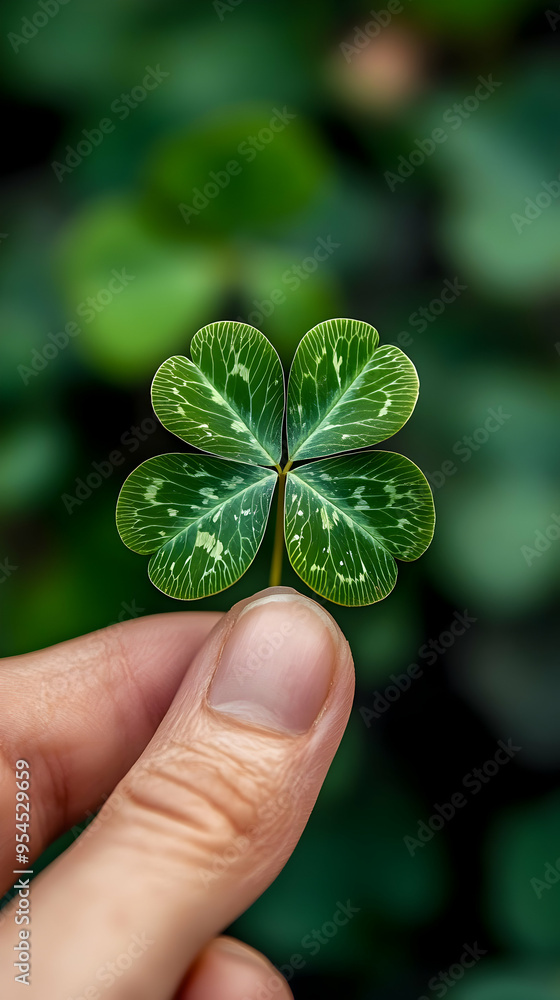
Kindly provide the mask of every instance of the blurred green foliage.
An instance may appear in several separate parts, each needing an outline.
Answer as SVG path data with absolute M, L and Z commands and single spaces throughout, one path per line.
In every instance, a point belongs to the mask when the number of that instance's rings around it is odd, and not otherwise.
M 415 414 L 393 445 L 431 474 L 438 520 L 434 544 L 420 564 L 402 567 L 396 591 L 377 608 L 335 611 L 354 648 L 358 678 L 357 707 L 368 706 L 416 661 L 423 673 L 368 729 L 357 710 L 300 846 L 277 882 L 239 923 L 239 931 L 281 965 L 349 898 L 361 910 L 346 929 L 307 960 L 294 982 L 301 995 L 395 998 L 437 994 L 426 984 L 476 939 L 489 954 L 454 987 L 455 1000 L 553 1000 L 560 997 L 560 885 L 536 894 L 530 883 L 560 856 L 558 701 L 558 542 L 551 526 L 559 513 L 558 384 L 558 145 L 558 36 L 544 6 L 524 0 L 419 0 L 392 14 L 371 40 L 358 34 L 371 19 L 371 4 L 338 5 L 331 0 L 265 5 L 246 0 L 221 18 L 210 0 L 128 4 L 75 0 L 15 51 L 7 39 L 1 68 L 11 129 L 1 203 L 0 352 L 0 557 L 16 567 L 0 585 L 2 653 L 22 653 L 116 621 L 136 608 L 147 614 L 179 607 L 152 588 L 114 529 L 114 503 L 124 477 L 144 459 L 175 446 L 162 429 L 131 442 L 130 431 L 150 417 L 149 388 L 154 369 L 173 352 L 186 352 L 195 329 L 216 319 L 241 317 L 264 330 L 287 362 L 305 330 L 331 315 L 356 316 L 378 327 L 382 342 L 398 342 L 418 367 L 422 390 Z M 517 759 L 411 858 L 402 840 L 460 787 L 463 776 L 493 754 L 497 738 L 517 740 L 523 749 Z M 65 503 L 115 448 L 126 458 L 69 513 Z M 267 584 L 268 536 L 261 555 L 227 600 L 232 602 Z M 2 33 L 17 32 L 34 7 L 7 0 L 0 12 Z M 466 609 L 478 622 L 452 645 L 444 644 L 454 612 Z M 501 85 L 474 109 L 478 77 L 491 75 Z M 294 115 L 269 142 L 269 121 L 284 110 Z M 139 92 L 149 67 L 164 74 L 155 89 Z M 112 271 L 134 276 L 108 299 Z M 333 252 L 320 264 L 314 254 L 319 239 L 332 241 Z M 509 415 L 493 431 L 484 429 L 491 409 Z M 203 194 L 214 173 L 223 179 L 218 193 Z M 461 286 L 453 301 L 441 296 L 447 281 Z M 243 145 L 254 135 L 261 146 L 251 160 Z M 198 214 L 181 212 L 200 190 Z M 225 184 L 223 173 L 232 159 L 241 165 Z M 58 177 L 51 163 L 76 163 Z M 426 150 L 437 127 L 446 137 Z M 65 327 L 80 327 L 62 348 Z M 223 595 L 204 606 L 224 607 Z
M 558 841 L 558 831 L 560 819 L 560 796 L 555 793 L 548 797 L 509 812 L 498 820 L 490 838 L 487 861 L 489 905 L 498 934 L 514 947 L 531 955 L 539 954 L 554 958 L 560 953 L 558 930 L 560 919 L 560 893 L 556 892 L 560 879 Z

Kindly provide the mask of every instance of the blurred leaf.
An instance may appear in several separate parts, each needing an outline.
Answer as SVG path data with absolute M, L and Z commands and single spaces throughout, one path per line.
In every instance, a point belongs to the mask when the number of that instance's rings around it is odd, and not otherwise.
M 464 981 L 457 983 L 453 993 L 454 1000 L 560 1000 L 560 970 L 556 967 L 544 968 L 539 965 L 533 967 L 529 965 L 525 966 L 510 962 L 491 963 L 490 969 L 485 958 L 484 965 L 466 973 Z
M 338 315 L 342 312 L 341 293 L 335 267 L 330 261 L 322 264 L 315 255 L 317 248 L 322 257 L 324 253 L 316 237 L 309 245 L 308 251 L 294 248 L 292 252 L 266 245 L 241 249 L 239 253 L 239 284 L 246 321 L 263 330 L 272 340 L 286 365 L 290 364 L 295 350 L 303 334 L 316 325 L 319 316 Z
M 13 400 L 21 394 L 24 383 L 18 368 L 22 365 L 28 369 L 33 349 L 38 346 L 44 346 L 45 331 L 35 310 L 22 302 L 15 301 L 9 302 L 6 295 L 0 309 L 0 326 L 2 333 L 0 340 L 0 386 L 3 401 L 8 399 Z M 35 378 L 31 375 L 28 380 L 33 384 Z
M 219 306 L 223 268 L 220 256 L 209 248 L 168 244 L 151 232 L 132 204 L 116 199 L 105 199 L 88 207 L 76 216 L 63 235 L 57 254 L 58 273 L 68 301 L 68 313 L 83 330 L 74 342 L 103 374 L 118 381 L 127 382 L 145 377 L 171 352 L 187 343 L 191 335 Z M 87 302 L 88 296 L 95 299 L 94 306 Z M 119 290 L 114 293 L 115 282 Z
M 72 552 L 64 538 L 60 537 L 57 541 L 57 551 L 42 551 L 26 566 L 22 563 L 18 575 L 14 577 L 14 585 L 4 597 L 3 607 L 9 618 L 3 629 L 8 646 L 3 651 L 5 655 L 30 652 L 87 632 L 95 627 L 94 609 L 104 600 L 98 580 L 92 573 L 88 576 L 81 559 Z
M 474 0 L 467 2 L 450 4 L 443 0 L 423 0 L 422 6 L 413 11 L 417 18 L 432 29 L 453 31 L 463 40 L 465 32 L 476 35 L 482 31 L 506 31 L 510 23 L 520 21 L 526 10 L 533 8 L 532 0 Z
M 0 445 L 0 511 L 18 514 L 27 508 L 39 507 L 57 486 L 69 455 L 69 434 L 64 425 L 48 419 L 34 422 L 26 421 L 15 424 L 5 434 Z
M 480 621 L 472 632 L 452 654 L 454 660 L 453 681 L 493 732 L 500 732 L 506 739 L 512 732 L 523 747 L 523 757 L 532 766 L 548 770 L 560 766 L 560 729 L 558 725 L 558 705 L 560 701 L 560 672 L 558 668 L 558 638 L 556 626 L 538 614 L 534 622 L 509 622 L 507 631 L 492 623 Z M 537 658 L 534 654 L 535 648 L 540 652 Z
M 38 94 L 42 98 L 46 95 L 66 106 L 81 105 L 93 96 L 105 97 L 107 87 L 117 97 L 122 72 L 123 50 L 130 42 L 130 20 L 126 8 L 111 4 L 98 5 L 94 0 L 82 0 L 79 6 L 64 2 L 33 35 L 34 23 L 27 24 L 22 36 L 22 23 L 25 14 L 31 20 L 38 8 L 27 10 L 15 4 L 2 5 L 2 20 L 5 34 L 10 32 L 25 40 L 21 43 L 15 39 L 9 50 L 13 60 L 15 85 L 20 91 Z M 5 65 L 9 70 L 12 60 L 6 60 Z M 60 58 L 61 51 L 65 51 L 65 59 Z M 98 72 L 103 61 L 103 73 Z M 38 45 L 36 34 L 41 34 Z
M 536 606 L 559 578 L 559 564 L 552 551 L 527 563 L 523 547 L 534 545 L 537 531 L 546 529 L 554 512 L 559 513 L 557 483 L 560 470 L 560 454 L 555 446 L 557 401 L 555 383 L 527 364 L 522 372 L 510 363 L 499 366 L 481 356 L 477 359 L 454 357 L 433 345 L 421 351 L 424 362 L 419 364 L 423 388 L 412 430 L 420 429 L 419 459 L 433 487 L 439 527 L 426 564 L 455 603 L 464 601 L 476 613 L 476 607 L 485 607 L 488 613 L 511 616 Z M 460 365 L 461 379 L 452 378 Z
M 174 222 L 177 229 L 187 234 L 203 232 L 226 234 L 267 230 L 273 227 L 286 228 L 288 221 L 313 204 L 329 183 L 330 173 L 326 152 L 309 123 L 301 115 L 299 108 L 281 105 L 272 107 L 232 107 L 228 112 L 201 122 L 188 133 L 182 133 L 163 141 L 154 154 L 148 176 L 150 195 L 157 200 L 158 210 Z
M 424 923 L 439 910 L 447 890 L 442 840 L 435 840 L 412 858 L 403 843 L 403 837 L 416 823 L 421 810 L 410 791 L 391 770 L 377 758 L 368 772 L 367 795 L 359 799 L 349 790 L 346 802 L 339 802 L 337 810 L 322 808 L 322 796 L 295 852 L 276 881 L 237 923 L 239 933 L 279 961 L 287 961 L 294 952 L 302 952 L 308 962 L 312 954 L 307 935 L 331 918 L 340 901 L 350 900 L 360 910 L 346 934 L 343 930 L 311 959 L 313 968 L 343 968 L 356 970 L 357 963 L 362 963 L 371 977 L 372 963 L 381 964 L 389 941 L 402 947 L 403 935 L 408 927 Z M 367 935 L 367 928 L 373 922 L 378 931 Z M 367 943 L 365 950 L 359 944 L 362 933 Z M 349 829 L 352 833 L 349 848 Z
M 526 477 L 512 472 L 491 477 L 472 474 L 468 482 L 448 483 L 436 498 L 438 525 L 430 564 L 448 592 L 454 593 L 457 603 L 466 602 L 475 613 L 479 606 L 498 614 L 515 615 L 522 609 L 535 607 L 558 578 L 558 564 L 553 555 L 548 558 L 546 553 L 529 566 L 523 556 L 522 547 L 534 540 L 536 530 L 549 524 L 551 514 L 557 507 L 557 499 L 552 491 L 547 495 L 541 484 L 528 481 Z
M 402 252 L 400 247 L 396 247 L 394 238 L 396 223 L 393 207 L 387 200 L 385 190 L 373 182 L 371 171 L 365 166 L 356 167 L 354 163 L 339 156 L 334 165 L 336 170 L 319 200 L 309 206 L 304 215 L 291 221 L 286 244 L 281 247 L 277 245 L 268 247 L 272 258 L 276 252 L 279 258 L 272 284 L 276 283 L 287 267 L 293 271 L 295 264 L 304 275 L 301 289 L 328 273 L 328 281 L 353 279 L 358 274 L 370 277 L 373 269 L 387 264 L 388 256 Z M 331 241 L 332 255 L 313 272 L 309 261 L 303 269 L 301 260 L 315 254 L 321 241 Z M 314 321 L 303 324 L 302 329 L 312 329 L 320 315 L 346 315 L 339 309 L 321 309 L 315 314 Z M 253 267 L 258 267 L 267 248 L 257 247 Z M 320 257 L 325 256 L 319 246 Z M 308 269 L 312 280 L 307 280 Z
M 228 104 L 258 100 L 272 108 L 277 101 L 299 102 L 309 97 L 314 81 L 308 58 L 308 50 L 304 41 L 295 36 L 292 11 L 285 4 L 279 9 L 251 7 L 222 9 L 222 13 L 206 0 L 199 3 L 201 18 L 186 16 L 188 8 L 181 8 L 175 23 L 164 26 L 158 25 L 143 41 L 144 60 L 153 59 L 153 51 L 171 75 L 159 97 L 167 115 L 180 123 L 204 115 Z
M 486 877 L 486 896 L 488 909 L 497 934 L 502 941 L 519 951 L 535 955 L 560 955 L 560 843 L 558 832 L 560 828 L 560 794 L 556 792 L 544 799 L 540 799 L 508 812 L 495 823 L 487 848 Z
M 441 239 L 467 283 L 471 282 L 484 291 L 507 296 L 511 300 L 529 301 L 556 288 L 560 256 L 557 234 L 560 221 L 560 184 L 556 153 L 541 142 L 519 140 L 520 134 L 526 135 L 536 114 L 542 119 L 540 131 L 546 131 L 545 121 L 552 129 L 556 114 L 549 100 L 550 91 L 560 85 L 557 69 L 546 74 L 539 74 L 540 86 L 535 86 L 535 70 L 529 70 L 510 87 L 498 73 L 495 80 L 502 85 L 466 122 L 456 115 L 459 126 L 447 126 L 448 139 L 436 151 L 434 162 L 449 193 L 448 203 L 440 222 Z
M 558 579 L 559 567 L 554 555 L 546 552 L 529 566 L 521 549 L 534 541 L 536 530 L 546 527 L 558 505 L 555 492 L 544 489 L 542 483 L 532 481 L 519 472 L 488 474 L 473 473 L 466 482 L 448 482 L 436 496 L 438 515 L 438 529 L 429 566 L 436 573 L 447 593 L 453 593 L 458 603 L 464 602 L 476 613 L 477 606 L 501 615 L 516 615 L 523 609 L 533 609 Z
M 27 529 L 28 547 L 16 555 L 20 568 L 2 590 L 0 607 L 4 618 L 0 631 L 3 655 L 15 655 L 42 648 L 141 614 L 149 614 L 172 610 L 172 602 L 150 584 L 147 574 L 138 572 L 138 557 L 123 546 L 114 523 L 116 483 L 108 481 L 68 517 L 61 502 L 44 514 L 46 527 L 29 521 Z M 98 565 L 107 570 L 101 584 L 99 575 L 91 570 Z

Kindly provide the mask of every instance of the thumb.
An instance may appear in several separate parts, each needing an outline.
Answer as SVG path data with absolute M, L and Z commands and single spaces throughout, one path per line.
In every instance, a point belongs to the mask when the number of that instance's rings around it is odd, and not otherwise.
M 200 949 L 255 900 L 280 871 L 299 839 L 345 727 L 353 696 L 353 670 L 348 646 L 332 618 L 319 605 L 286 588 L 275 588 L 239 605 L 221 619 L 194 660 L 169 711 L 149 746 L 74 848 L 37 881 L 33 897 L 34 981 L 42 985 L 41 1000 L 86 994 L 87 988 L 98 985 L 100 975 L 114 976 L 113 1000 L 134 995 L 138 999 L 171 998 Z M 108 963 L 127 953 L 136 956 L 120 979 L 108 971 Z M 53 926 L 69 957 L 61 973 L 49 934 Z

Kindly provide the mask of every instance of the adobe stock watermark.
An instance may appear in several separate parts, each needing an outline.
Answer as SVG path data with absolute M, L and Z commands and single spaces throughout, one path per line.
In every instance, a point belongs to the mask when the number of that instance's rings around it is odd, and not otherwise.
M 463 944 L 463 952 L 457 962 L 452 964 L 447 970 L 441 971 L 430 979 L 427 985 L 428 990 L 439 998 L 444 998 L 449 989 L 462 979 L 468 970 L 472 969 L 480 960 L 488 954 L 487 950 L 481 949 L 476 940 L 473 945 Z M 419 997 L 418 1000 L 434 1000 L 426 994 Z
M 310 957 L 315 957 L 333 938 L 337 936 L 341 929 L 346 927 L 357 914 L 361 912 L 361 908 L 356 906 L 348 899 L 345 903 L 337 901 L 336 908 L 331 918 L 327 920 L 318 928 L 314 928 L 302 937 L 300 944 L 301 952 L 296 952 L 290 956 L 288 961 L 277 967 L 278 971 L 288 983 L 293 979 L 295 972 L 303 970 L 306 966 Z M 244 995 L 240 1000 L 271 1000 L 278 996 L 279 980 L 272 976 L 267 983 L 260 985 L 256 992 Z
M 437 148 L 448 140 L 451 133 L 456 132 L 503 83 L 493 79 L 493 75 L 489 74 L 486 78 L 481 75 L 477 78 L 478 84 L 475 88 L 473 94 L 454 104 L 444 112 L 442 116 L 443 126 L 435 127 L 428 136 L 414 141 L 414 146 L 405 157 L 402 153 L 398 158 L 396 172 L 386 171 L 384 177 L 391 192 L 394 193 L 398 185 L 403 183 L 414 174 L 415 170 L 436 152 Z
M 543 190 L 536 193 L 532 199 L 529 197 L 525 198 L 525 206 L 523 214 L 512 213 L 510 218 L 517 233 L 521 235 L 526 228 L 532 225 L 553 202 L 559 198 L 560 194 L 560 181 L 555 179 L 551 181 L 543 181 L 540 186 Z
M 560 882 L 560 856 L 554 863 L 546 862 L 544 867 L 543 878 L 534 877 L 530 879 L 530 884 L 539 900 L 542 898 L 543 893 L 549 891 Z
M 83 691 L 97 691 L 99 686 L 98 663 L 102 658 L 116 660 L 110 638 L 102 629 L 81 638 L 79 643 L 72 650 L 71 660 L 66 651 L 60 652 L 56 646 L 49 651 L 49 668 L 41 675 L 39 689 L 35 696 L 41 710 L 47 711 L 50 706 L 75 692 L 77 688 Z M 124 622 L 139 617 L 145 613 L 145 609 L 138 606 L 135 599 L 121 602 L 114 620 L 108 622 L 106 628 L 110 626 L 114 629 L 120 628 Z M 91 818 L 93 814 L 88 812 L 83 819 Z M 120 680 L 116 671 L 114 684 Z
M 73 514 L 76 507 L 81 507 L 104 482 L 111 477 L 116 469 L 123 465 L 127 454 L 134 454 L 142 444 L 158 429 L 159 425 L 157 421 L 151 418 L 145 418 L 138 427 L 134 425 L 122 434 L 119 442 L 125 450 L 115 449 L 101 462 L 94 461 L 91 465 L 91 471 L 75 480 L 75 488 L 72 494 L 66 493 L 62 494 L 61 499 L 69 515 Z
M 546 18 L 552 30 L 556 32 L 560 23 L 560 7 L 557 9 L 559 10 L 547 9 L 545 13 Z
M 223 851 L 215 854 L 212 858 L 209 867 L 199 867 L 198 873 L 206 889 L 223 876 L 226 871 L 242 857 L 248 854 L 266 835 L 270 829 L 278 824 L 279 819 L 292 811 L 295 803 L 311 786 L 312 780 L 307 774 L 300 774 L 292 784 L 282 793 L 273 797 L 258 807 L 256 820 L 234 838 Z
M 18 571 L 19 567 L 18 565 L 12 564 L 9 558 L 5 558 L 0 561 L 0 585 L 4 583 L 13 576 L 14 573 Z
M 560 539 L 560 515 L 556 513 L 552 513 L 550 523 L 543 530 L 537 529 L 535 533 L 532 546 L 528 545 L 522 545 L 520 551 L 527 565 L 531 566 L 535 559 L 541 558 L 550 548 L 553 542 Z
M 66 175 L 71 173 L 104 141 L 105 137 L 115 131 L 116 124 L 112 117 L 104 117 L 98 123 L 96 127 L 82 130 L 82 136 L 74 147 L 68 145 L 64 148 L 67 152 L 64 162 L 54 161 L 50 164 L 57 179 L 61 183 Z M 124 121 L 132 111 L 145 101 L 149 94 L 159 87 L 163 80 L 169 77 L 170 73 L 161 69 L 158 63 L 155 68 L 149 66 L 145 66 L 145 75 L 140 84 L 136 85 L 130 92 L 122 93 L 110 104 L 110 110 L 117 117 L 118 121 Z
M 251 134 L 239 144 L 236 151 L 244 159 L 244 163 L 237 159 L 233 158 L 226 163 L 221 170 L 216 171 L 212 170 L 201 188 L 197 187 L 192 190 L 191 197 L 191 205 L 181 201 L 177 208 L 186 224 L 190 225 L 192 218 L 198 216 L 230 184 L 232 179 L 240 175 L 246 165 L 252 163 L 258 155 L 266 149 L 274 139 L 277 134 L 283 132 L 290 122 L 298 116 L 294 113 L 288 112 L 287 105 L 281 110 L 272 108 L 273 113 L 268 125 L 260 129 L 256 136 Z
M 145 613 L 146 609 L 137 606 L 135 599 L 129 602 L 121 602 L 119 614 L 115 620 L 109 623 L 110 626 L 121 624 L 125 621 L 132 620 L 142 616 Z
M 83 994 L 67 997 L 67 1000 L 101 1000 L 103 994 L 101 987 L 106 991 L 116 984 L 130 969 L 136 962 L 143 957 L 149 948 L 155 944 L 154 940 L 148 937 L 147 932 L 133 933 L 130 938 L 128 946 L 112 961 L 105 963 L 97 969 L 93 980 Z
M 60 8 L 68 3 L 70 0 L 38 0 L 38 9 L 29 17 L 23 17 L 22 20 L 19 34 L 15 32 L 8 32 L 7 37 L 14 52 L 17 53 L 22 46 L 28 45 L 31 40 L 36 37 L 40 30 L 49 24 L 52 19 L 58 14 Z
M 487 417 L 482 424 L 455 442 L 451 449 L 454 456 L 459 457 L 462 464 L 469 462 L 472 458 L 506 422 L 512 415 L 503 411 L 502 405 L 495 408 L 489 408 Z M 459 471 L 459 467 L 453 459 L 446 459 L 438 470 L 430 473 L 426 473 L 426 477 L 433 489 L 439 489 L 446 483 L 447 479 L 453 476 Z
M 240 6 L 243 0 L 214 0 L 212 5 L 217 14 L 219 20 L 223 22 L 227 14 L 231 13 Z
M 330 234 L 326 237 L 316 237 L 315 246 L 310 254 L 286 269 L 281 276 L 279 285 L 269 291 L 267 296 L 261 300 L 254 298 L 251 304 L 256 307 L 246 317 L 238 316 L 236 321 L 249 323 L 258 327 L 265 318 L 269 318 L 278 306 L 286 302 L 287 296 L 285 289 L 290 292 L 296 292 L 303 282 L 307 281 L 319 268 L 341 245 L 333 240 Z
M 373 698 L 372 707 L 361 706 L 359 712 L 367 727 L 371 728 L 372 720 L 377 720 L 396 702 L 400 699 L 401 695 L 410 689 L 413 681 L 423 676 L 425 669 L 416 662 L 412 662 L 405 672 L 398 675 L 391 674 L 389 678 L 392 683 L 386 686 L 382 692 L 376 691 Z M 458 638 L 464 635 L 478 619 L 469 615 L 466 608 L 463 613 L 455 612 L 447 630 L 442 631 L 436 640 L 431 639 L 420 647 L 417 654 L 418 658 L 425 660 L 428 666 L 433 666 L 437 661 L 439 657 L 443 655 L 454 645 Z
M 460 282 L 459 277 L 452 279 L 445 278 L 439 295 L 430 300 L 428 304 L 417 309 L 408 317 L 408 323 L 418 333 L 423 333 L 427 327 L 442 315 L 448 307 L 452 304 L 468 289 L 467 285 Z M 414 343 L 414 339 L 408 330 L 400 332 L 393 344 L 402 348 L 408 348 Z
M 427 821 L 419 820 L 415 836 L 409 835 L 404 836 L 403 842 L 407 848 L 409 854 L 413 857 L 418 849 L 423 847 L 432 840 L 436 833 L 443 829 L 446 823 L 452 820 L 459 810 L 467 806 L 468 800 L 463 791 L 457 791 L 451 795 L 449 802 L 441 804 L 434 804 L 434 812 Z M 464 776 L 462 780 L 462 787 L 472 796 L 476 796 L 498 773 L 501 767 L 507 765 L 522 748 L 513 744 L 511 737 L 506 744 L 503 740 L 498 740 L 498 749 L 493 757 L 484 762 L 480 768 L 475 768 Z
M 372 10 L 369 12 L 371 19 L 361 26 L 355 25 L 353 31 L 353 41 L 340 43 L 339 48 L 347 63 L 350 63 L 355 56 L 360 54 L 380 33 L 383 29 L 389 26 L 394 16 L 403 12 L 405 6 L 398 0 L 389 0 L 387 8 L 379 11 Z
M 100 805 L 96 811 L 87 810 L 81 823 L 74 825 L 69 832 L 74 839 L 74 844 L 71 845 L 71 849 L 74 850 L 84 845 L 91 836 L 93 824 L 93 820 L 97 820 L 97 825 L 95 829 L 98 830 L 100 825 L 99 820 L 102 815 L 103 822 L 107 822 L 122 806 L 124 799 L 117 789 L 111 794 L 111 802 L 108 795 L 104 794 Z M 103 808 L 103 812 L 99 811 Z
M 239 697 L 243 698 L 243 686 L 246 681 L 257 673 L 283 646 L 287 636 L 292 635 L 296 627 L 296 623 L 305 623 L 315 619 L 316 613 L 308 608 L 303 602 L 290 602 L 290 609 L 277 629 L 263 634 L 255 648 L 244 653 L 238 652 L 238 656 L 232 667 L 232 672 L 239 685 Z
M 136 796 L 139 781 L 144 780 L 144 774 L 161 773 L 175 763 L 184 768 L 185 750 L 181 742 L 167 739 L 153 748 L 151 752 L 140 759 L 110 795 L 104 794 L 97 811 L 86 810 L 81 823 L 74 825 L 70 831 L 75 841 L 67 850 L 78 850 L 102 829 L 107 822 L 124 807 L 132 792 Z M 259 806 L 255 822 L 231 840 L 223 852 L 215 852 L 207 868 L 199 867 L 198 872 L 203 884 L 208 887 L 222 876 L 239 858 L 248 853 L 259 839 L 278 823 L 279 818 L 292 811 L 295 801 L 311 787 L 313 778 L 301 772 L 289 787 L 281 794 L 273 797 Z M 100 643 L 101 648 L 106 651 L 106 646 Z M 74 679 L 75 670 L 70 672 Z M 2 915 L 0 911 L 0 926 Z
M 28 365 L 21 364 L 17 366 L 17 371 L 26 387 L 34 376 L 35 377 L 45 370 L 51 362 L 57 358 L 59 354 L 67 348 L 70 342 L 83 332 L 83 327 L 74 321 L 69 321 L 61 331 L 55 333 L 51 332 L 47 335 L 47 341 L 41 349 L 33 349 Z M 76 306 L 76 313 L 86 324 L 90 324 L 93 320 L 111 304 L 115 296 L 120 294 L 131 282 L 135 280 L 136 276 L 128 273 L 125 267 L 118 271 L 114 268 L 111 272 L 112 276 L 105 287 L 99 290 L 94 296 L 90 296 Z

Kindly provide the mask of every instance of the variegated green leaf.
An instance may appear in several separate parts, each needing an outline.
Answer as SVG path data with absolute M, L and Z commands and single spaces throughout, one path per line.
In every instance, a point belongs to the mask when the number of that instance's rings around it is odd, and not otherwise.
M 378 347 L 378 332 L 366 323 L 348 319 L 335 319 L 321 323 L 306 334 L 297 348 L 290 374 L 288 392 L 288 432 L 289 456 L 292 461 L 328 455 L 370 446 L 386 439 L 398 431 L 410 417 L 418 398 L 418 377 L 412 361 L 398 348 L 392 346 Z
M 277 475 L 270 470 L 204 455 L 168 454 L 149 459 L 130 475 L 123 486 L 117 505 L 117 526 L 123 542 L 135 552 L 152 555 L 149 567 L 150 578 L 156 587 L 169 596 L 184 600 L 202 598 L 227 588 L 241 577 L 254 559 L 264 534 Z
M 282 446 L 282 426 L 285 400 L 284 377 L 280 359 L 271 344 L 259 330 L 242 323 L 226 321 L 211 324 L 196 333 L 191 342 L 192 360 L 178 356 L 166 360 L 155 375 L 152 390 L 153 407 L 162 424 L 185 442 L 210 453 L 243 462 L 265 465 L 275 465 L 280 461 Z
M 301 466 L 287 473 L 285 524 L 286 543 L 290 561 L 296 572 L 309 587 L 335 603 L 346 605 L 366 605 L 386 597 L 394 587 L 397 577 L 395 558 L 408 561 L 419 558 L 432 540 L 435 518 L 433 500 L 429 485 L 420 470 L 405 457 L 390 452 L 371 451 L 358 454 L 331 458 Z

